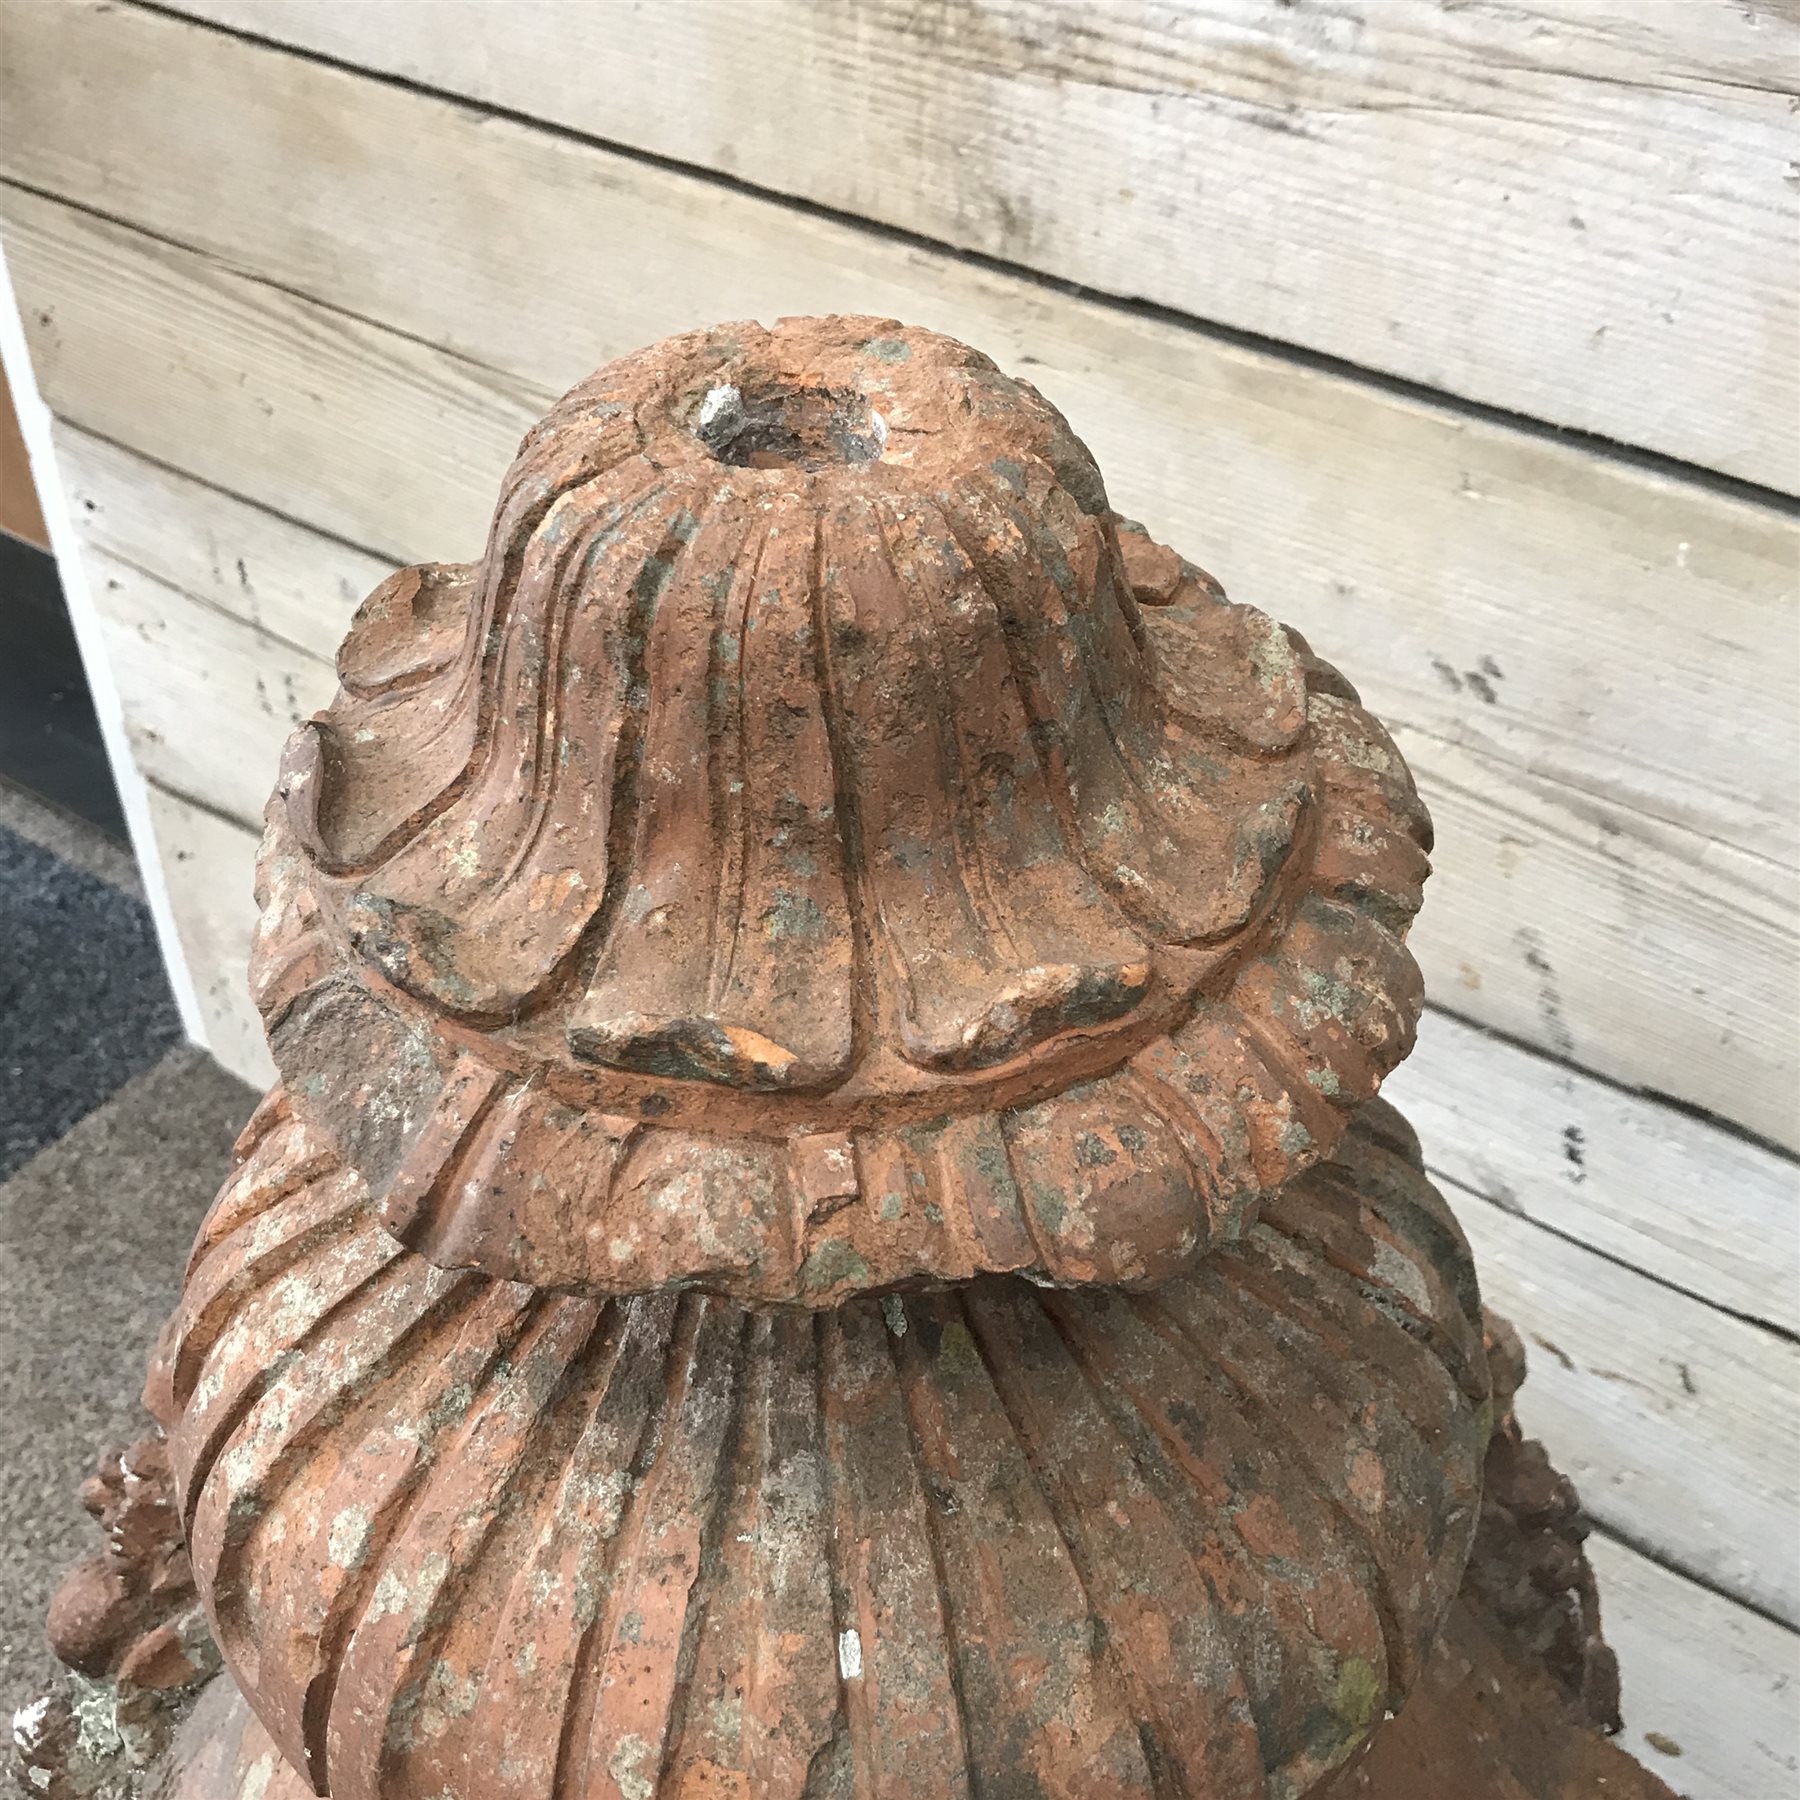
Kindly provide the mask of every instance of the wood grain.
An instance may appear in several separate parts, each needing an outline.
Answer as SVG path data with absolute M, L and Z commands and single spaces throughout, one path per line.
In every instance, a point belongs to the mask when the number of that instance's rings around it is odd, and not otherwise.
M 193 981 L 207 1049 L 230 1071 L 261 1091 L 277 1079 L 259 1018 L 247 991 L 246 970 L 257 913 L 253 892 L 256 834 L 152 783 L 148 783 L 149 813 L 162 859 L 183 958 Z
M 924 8 L 898 0 L 721 0 L 649 9 L 624 0 L 393 0 L 376 10 L 320 0 L 187 0 L 181 10 L 987 254 L 1112 294 L 1140 297 L 1515 411 L 1637 444 L 1790 491 L 1800 482 L 1800 334 L 1795 308 L 1796 195 L 1787 175 L 1800 24 L 1789 7 L 1667 0 L 1625 11 L 1556 0 L 1504 7 L 1365 0 L 1329 6 L 1258 0 L 1174 6 L 1150 0 L 957 0 Z
M 1583 591 L 1641 596 L 1655 583 L 1642 543 L 1670 527 L 1708 531 L 1662 561 L 1664 634 L 1673 646 L 1685 598 L 1734 614 L 1718 583 L 1694 584 L 1689 571 L 1716 564 L 1752 582 L 1748 606 L 1777 628 L 1793 527 L 1770 512 L 1499 432 L 1494 457 L 1507 471 L 1505 508 L 1471 505 L 1460 492 L 1469 457 L 1435 467 L 1447 515 L 1431 518 L 1430 444 L 1467 453 L 1475 427 L 1378 395 L 1382 429 L 1353 430 L 1355 388 L 1310 375 L 1268 394 L 1276 365 L 1218 370 L 1215 386 L 1197 387 L 1198 365 L 1153 338 L 1133 341 L 1162 360 L 1122 401 L 1107 332 L 1151 329 L 1100 309 L 1029 340 L 1067 357 L 1068 406 L 1103 458 L 1162 493 L 1165 532 L 1219 569 L 1240 595 L 1271 605 L 1357 673 L 1372 704 L 1395 722 L 1442 830 L 1441 873 L 1418 943 L 1429 979 L 1472 1015 L 1628 1082 L 1677 1094 L 1786 1143 L 1796 1141 L 1793 874 L 1776 857 L 1534 771 L 1414 701 L 1417 690 L 1381 668 L 1411 656 L 1370 619 L 1459 617 L 1432 584 L 1354 591 L 1333 618 L 1334 570 L 1385 567 L 1410 520 L 1423 554 L 1455 556 L 1463 593 L 1485 581 L 1495 607 L 1549 611 Z M 394 558 L 469 556 L 517 435 L 550 391 L 223 269 L 217 262 L 11 188 L 0 203 L 32 307 L 42 379 L 72 421 Z M 1608 747 L 1620 767 L 1660 762 L 1709 768 L 1708 789 L 1765 787 L 1776 813 L 1794 684 L 1750 632 L 1670 650 L 1685 668 L 1718 656 L 1722 670 L 1691 685 L 1751 682 L 1772 712 L 1748 733 L 1743 710 L 1698 704 Z M 1664 663 L 1614 687 L 1643 641 L 1637 605 L 1620 621 L 1589 613 L 1588 704 L 1610 692 L 1670 692 Z M 1283 476 L 1320 482 L 1313 538 L 1304 538 Z M 1504 648 L 1515 670 L 1530 665 L 1538 640 L 1524 619 Z M 1115 478 L 1121 504 L 1158 518 Z M 1217 427 L 1196 439 L 1185 427 L 1194 412 Z M 1275 573 L 1286 549 L 1300 585 Z M 1702 806 L 1692 788 L 1668 814 Z M 882 290 L 900 311 L 916 296 Z
M 5 244 L 0 240 L 0 372 L 4 372 L 32 470 L 34 484 L 58 567 L 58 576 L 130 841 L 130 851 L 165 960 L 170 988 L 186 1035 L 193 1042 L 203 1041 L 204 1029 L 198 998 L 178 949 L 174 911 L 164 876 L 156 834 L 150 818 L 147 786 L 133 759 L 121 703 L 105 649 L 101 621 L 86 582 L 81 549 L 53 441 L 54 419 L 40 391 Z
M 1626 1728 L 1620 1744 L 1690 1800 L 1790 1800 L 1800 1768 L 1800 1711 L 1793 1702 L 1800 1676 L 1800 1636 L 1704 1589 L 1602 1533 L 1586 1546 L 1599 1580 L 1606 1636 L 1621 1660 Z
M 396 566 L 395 561 L 359 550 L 60 422 L 54 428 L 55 451 L 79 521 L 83 544 L 233 619 L 318 660 L 332 661 L 356 605 Z
M 1591 1517 L 1631 1541 L 1651 1545 L 1676 1568 L 1789 1624 L 1800 1622 L 1800 1567 L 1789 1552 L 1795 1539 L 1794 1470 L 1800 1466 L 1800 1431 L 1791 1400 L 1800 1380 L 1800 1345 L 1725 1314 L 1496 1207 L 1456 1194 L 1458 1215 L 1474 1247 L 1486 1302 L 1516 1323 L 1526 1341 L 1531 1375 L 1518 1403 L 1521 1423 L 1574 1482 Z
M 1520 1055 L 1478 1028 L 1439 1011 L 1422 1022 L 1417 1049 L 1383 1089 L 1419 1129 L 1430 1171 L 1466 1207 L 1465 1194 L 1479 1197 L 1706 1302 L 1791 1334 L 1800 1334 L 1800 1239 L 1792 1229 L 1797 1176 L 1792 1160 L 1699 1119 L 1574 1070 Z
M 149 778 L 248 825 L 259 819 L 283 744 L 296 725 L 329 702 L 337 684 L 331 664 L 211 608 L 100 551 L 88 553 L 89 575 L 103 619 L 105 642 L 117 676 L 135 760 Z

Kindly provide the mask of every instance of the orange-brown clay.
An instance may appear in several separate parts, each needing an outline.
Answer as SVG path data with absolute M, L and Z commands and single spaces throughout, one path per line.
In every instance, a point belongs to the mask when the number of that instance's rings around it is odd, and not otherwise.
M 1411 1044 L 1421 990 L 1403 941 L 1426 875 L 1430 828 L 1397 752 L 1348 686 L 1298 639 L 1111 511 L 1093 460 L 1050 405 L 965 346 L 888 321 L 828 318 L 691 333 L 610 366 L 565 397 L 524 443 L 479 564 L 404 570 L 365 602 L 340 656 L 340 695 L 292 740 L 268 818 L 254 978 L 281 1072 L 201 1233 L 148 1390 L 169 1441 L 194 1574 L 228 1665 L 268 1735 L 224 1715 L 176 1774 L 182 1797 L 318 1792 L 356 1800 L 1294 1800 L 1450 1743 L 1453 1698 L 1515 1653 L 1557 1707 L 1610 1693 L 1570 1516 L 1494 1406 L 1472 1261 L 1403 1121 L 1370 1096 Z M 1518 1640 L 1487 1644 L 1487 1612 L 1504 1612 Z M 1479 1525 L 1490 1576 L 1463 1581 Z
M 1292 1182 L 1260 1225 L 1151 1294 L 1045 1289 L 1011 1277 L 812 1312 L 755 1310 L 697 1293 L 618 1300 L 556 1294 L 435 1266 L 388 1235 L 313 1128 L 280 1104 L 266 1110 L 202 1234 L 152 1395 L 170 1435 L 194 1565 L 228 1664 L 286 1758 L 339 1800 L 501 1800 L 1004 1795 L 1100 1800 L 1181 1792 L 1228 1800 L 1299 1794 L 1339 1764 L 1416 1682 L 1464 1573 L 1488 1434 L 1488 1374 L 1467 1248 L 1441 1199 L 1395 1144 L 1402 1127 L 1365 1113 L 1331 1162 Z
M 340 697 L 290 745 L 265 844 L 256 986 L 293 1104 L 325 1129 L 371 1187 L 388 1227 L 435 1262 L 598 1295 L 690 1284 L 750 1301 L 827 1307 L 860 1293 L 1009 1271 L 1062 1283 L 1153 1284 L 1242 1231 L 1262 1199 L 1319 1158 L 1411 1042 L 1421 990 L 1402 940 L 1425 878 L 1429 827 L 1398 753 L 1346 684 L 1291 633 L 1113 514 L 1087 451 L 1039 394 L 952 340 L 875 319 L 826 319 L 695 332 L 614 364 L 568 394 L 524 443 L 478 565 L 403 570 L 366 601 L 340 656 Z

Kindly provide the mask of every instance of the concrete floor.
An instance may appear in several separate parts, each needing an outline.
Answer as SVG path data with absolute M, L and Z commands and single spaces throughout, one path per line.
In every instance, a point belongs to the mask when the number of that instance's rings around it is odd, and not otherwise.
M 142 900 L 0 819 L 0 1179 L 4 1179 L 180 1041 L 183 1033 L 148 909 Z
M 54 970 L 0 962 L 0 1008 L 16 1031 L 24 1014 L 63 1006 L 126 1045 L 141 1012 L 146 1035 L 135 1063 L 124 1051 L 84 1063 L 93 1086 L 85 1116 L 0 1183 L 0 1603 L 0 1719 L 43 1689 L 53 1672 L 41 1625 L 51 1591 L 64 1568 L 99 1548 L 99 1533 L 75 1500 L 78 1486 L 105 1448 L 124 1446 L 144 1428 L 138 1397 L 148 1347 L 175 1299 L 192 1233 L 227 1168 L 231 1144 L 256 1096 L 201 1053 L 184 1047 L 164 1052 L 154 1040 L 167 999 L 142 990 L 92 994 L 92 970 L 74 969 L 59 989 Z M 100 836 L 8 793 L 0 797 L 0 824 L 53 851 L 62 874 L 30 897 L 33 911 L 54 910 L 64 897 L 93 898 L 84 886 L 98 876 L 128 894 L 133 880 L 129 859 Z M 67 1110 L 67 1082 L 41 1103 Z M 17 939 L 0 947 L 0 959 L 22 956 Z M 44 881 L 39 859 L 30 859 L 33 880 Z

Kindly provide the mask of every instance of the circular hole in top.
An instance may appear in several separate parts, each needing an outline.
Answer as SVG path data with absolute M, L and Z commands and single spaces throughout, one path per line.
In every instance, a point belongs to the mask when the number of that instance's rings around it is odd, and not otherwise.
M 746 387 L 720 383 L 705 394 L 694 427 L 695 435 L 717 461 L 739 468 L 812 470 L 869 463 L 881 457 L 887 434 L 886 424 L 862 394 L 852 390 L 771 382 Z

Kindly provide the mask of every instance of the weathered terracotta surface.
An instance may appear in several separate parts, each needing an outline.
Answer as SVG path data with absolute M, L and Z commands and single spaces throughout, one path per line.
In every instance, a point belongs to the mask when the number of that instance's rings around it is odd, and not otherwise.
M 46 1625 L 51 1645 L 60 1662 L 85 1675 L 152 1676 L 144 1685 L 178 1686 L 198 1675 L 202 1669 L 180 1653 L 177 1627 L 195 1602 L 194 1584 L 176 1510 L 166 1442 L 154 1431 L 121 1452 L 109 1454 L 83 1485 L 81 1502 L 105 1534 L 105 1547 L 68 1572 L 56 1590 Z
M 51 1648 L 69 1672 L 62 1686 L 16 1714 L 12 1735 L 18 1788 L 40 1800 L 79 1800 L 134 1792 L 134 1785 L 162 1753 L 196 1687 L 219 1668 L 218 1654 L 197 1596 L 179 1519 L 166 1445 L 160 1432 L 152 1432 L 122 1452 L 109 1453 L 82 1487 L 81 1501 L 105 1533 L 105 1547 L 71 1569 L 57 1586 L 46 1623 Z
M 1313 1790 L 1311 1800 L 1476 1800 L 1674 1800 L 1669 1789 L 1604 1740 L 1602 1731 L 1616 1728 L 1617 1670 L 1600 1640 L 1592 1573 L 1580 1551 L 1584 1530 L 1566 1483 L 1549 1471 L 1540 1446 L 1521 1438 L 1510 1405 L 1525 1368 L 1516 1336 L 1489 1316 L 1489 1350 L 1498 1425 L 1488 1448 L 1479 1530 L 1461 1592 L 1423 1673 L 1398 1716 L 1375 1729 L 1363 1752 Z M 16 1727 L 19 1792 L 59 1800 L 88 1795 L 141 1793 L 157 1800 L 304 1800 L 312 1786 L 280 1754 L 229 1678 L 213 1682 L 180 1730 L 166 1767 L 143 1772 L 172 1712 L 165 1695 L 125 1690 L 111 1711 L 123 1729 L 96 1763 L 91 1724 L 84 1733 L 65 1699 L 26 1709 Z M 155 1484 L 132 1488 L 137 1516 L 123 1522 L 116 1501 L 124 1492 L 122 1459 L 110 1457 L 88 1492 L 109 1532 L 144 1566 L 175 1572 L 173 1510 Z M 91 1637 L 63 1626 L 60 1653 L 91 1664 Z M 157 1452 L 137 1447 L 123 1459 L 140 1472 L 157 1472 Z M 96 1687 L 81 1699 L 91 1714 Z
M 1555 1685 L 1467 1594 L 1454 1608 L 1428 1673 L 1403 1714 L 1377 1732 L 1355 1767 L 1329 1779 L 1310 1800 L 1679 1800 L 1674 1791 L 1608 1740 L 1596 1726 L 1567 1710 Z
M 1526 1374 L 1524 1348 L 1509 1325 L 1488 1315 L 1489 1357 L 1497 1425 L 1486 1457 L 1481 1520 L 1466 1586 L 1494 1633 L 1506 1641 L 1522 1663 L 1542 1670 L 1562 1693 L 1576 1715 L 1608 1734 L 1621 1730 L 1619 1669 L 1616 1657 L 1602 1639 L 1598 1587 L 1582 1547 L 1589 1532 L 1573 1485 L 1552 1467 L 1542 1444 L 1525 1438 L 1513 1412 L 1513 1399 Z
M 479 564 L 404 570 L 366 602 L 341 653 L 338 701 L 294 737 L 269 819 L 255 982 L 291 1097 L 364 1176 L 390 1229 L 434 1262 L 600 1296 L 688 1283 L 747 1300 L 822 1306 L 893 1286 L 1017 1271 L 1059 1283 L 1153 1284 L 1242 1231 L 1262 1200 L 1320 1157 L 1412 1041 L 1420 984 L 1401 942 L 1427 871 L 1428 823 L 1391 741 L 1305 643 L 1110 512 L 1097 468 L 1056 411 L 970 349 L 887 320 L 829 319 L 695 332 L 609 366 L 565 397 L 523 445 Z
M 1288 1185 L 1243 1236 L 1151 1294 L 1039 1288 L 1013 1277 L 852 1303 L 831 1312 L 757 1311 L 698 1293 L 606 1301 L 441 1269 L 390 1237 L 319 1131 L 277 1097 L 263 1112 L 197 1243 L 182 1309 L 165 1339 L 150 1397 L 168 1423 L 196 1574 L 229 1666 L 286 1756 L 340 1800 L 598 1796 L 621 1800 L 987 1795 L 1088 1800 L 1182 1792 L 1224 1800 L 1300 1794 L 1335 1767 L 1417 1680 L 1464 1572 L 1492 1415 L 1474 1274 L 1453 1217 L 1408 1157 L 1410 1135 L 1388 1108 L 1366 1110 L 1332 1162 Z
M 1676 1800 L 1673 1791 L 1606 1740 L 1589 1700 L 1569 1688 L 1566 1662 L 1541 1660 L 1517 1628 L 1496 1611 L 1496 1596 L 1534 1588 L 1539 1554 L 1526 1548 L 1543 1528 L 1515 1520 L 1516 1532 L 1489 1529 L 1508 1508 L 1494 1497 L 1496 1464 L 1514 1453 L 1499 1434 L 1490 1453 L 1483 1525 L 1463 1587 L 1430 1661 L 1401 1713 L 1375 1730 L 1362 1753 L 1314 1789 L 1307 1800 Z M 157 1800 L 304 1800 L 311 1787 L 280 1758 L 267 1734 L 228 1682 L 222 1681 L 177 1744 L 176 1770 Z M 1580 1571 L 1577 1587 L 1590 1587 L 1592 1576 L 1567 1521 L 1562 1529 Z M 925 1800 L 925 1792 L 897 1785 L 885 1791 Z M 1557 1610 L 1540 1589 L 1538 1613 Z M 1527 1460 L 1535 1461 L 1540 1447 L 1526 1442 Z
M 1606 1740 L 1620 1729 L 1618 1663 L 1601 1638 L 1597 1586 L 1581 1545 L 1588 1533 L 1572 1488 L 1549 1464 L 1542 1446 L 1523 1437 L 1511 1407 L 1526 1370 L 1523 1350 L 1512 1328 L 1488 1315 L 1489 1356 L 1497 1423 L 1486 1458 L 1481 1519 L 1463 1588 L 1424 1674 L 1399 1716 L 1380 1727 L 1346 1767 L 1325 1780 L 1309 1800 L 1563 1800 L 1677 1800 L 1671 1789 Z
M 1410 1045 L 1421 995 L 1403 940 L 1428 869 L 1429 825 L 1392 743 L 1302 641 L 1112 514 L 1090 456 L 1041 397 L 959 344 L 883 321 L 835 319 L 695 332 L 613 365 L 565 397 L 521 449 L 480 564 L 405 570 L 366 601 L 341 654 L 338 700 L 293 738 L 267 824 L 254 981 L 284 1078 L 247 1129 L 154 1360 L 147 1398 L 169 1433 L 176 1505 L 218 1644 L 260 1727 L 219 1699 L 168 1776 L 175 1800 L 329 1792 L 335 1800 L 1277 1800 L 1365 1791 L 1391 1765 L 1398 1800 L 1459 1742 L 1454 1711 L 1516 1660 L 1566 1731 L 1615 1702 L 1567 1495 L 1494 1409 L 1490 1355 L 1468 1249 L 1400 1117 L 1370 1096 Z M 1512 1762 L 1470 1749 L 1498 1796 Z M 1541 1761 L 1547 1800 L 1577 1762 Z M 1519 1371 L 1496 1338 L 1503 1406 Z
M 1442 1641 L 1405 1712 L 1377 1731 L 1366 1757 L 1314 1790 L 1308 1800 L 1678 1800 L 1673 1791 L 1560 1704 L 1554 1686 L 1491 1626 L 1479 1606 L 1465 1594 L 1452 1611 Z M 171 1779 L 156 1800 L 306 1800 L 312 1788 L 282 1760 L 262 1726 L 227 1682 L 220 1682 L 204 1714 L 196 1712 Z M 936 1800 L 926 1789 L 892 1789 L 907 1800 Z

